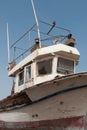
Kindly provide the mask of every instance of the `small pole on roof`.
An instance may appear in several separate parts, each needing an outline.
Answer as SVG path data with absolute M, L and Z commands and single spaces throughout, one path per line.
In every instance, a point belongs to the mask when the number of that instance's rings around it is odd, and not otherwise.
M 8 22 L 7 24 L 7 41 L 8 53 L 8 64 L 10 64 L 10 50 L 9 39 L 9 35 L 8 26 Z
M 41 49 L 41 45 L 40 36 L 39 24 L 38 20 L 35 9 L 33 0 L 31 0 L 33 10 L 36 23 L 37 27 L 37 31 L 39 40 L 39 46 Z

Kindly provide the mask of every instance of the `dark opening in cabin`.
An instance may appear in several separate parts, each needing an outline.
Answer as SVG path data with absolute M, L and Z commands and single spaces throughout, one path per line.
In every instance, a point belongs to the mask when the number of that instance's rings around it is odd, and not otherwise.
M 52 73 L 52 59 L 50 59 L 46 60 L 37 62 L 38 74 L 39 75 L 43 75 Z
M 19 77 L 18 84 L 19 86 L 23 84 L 24 82 L 24 71 L 22 71 L 19 73 Z

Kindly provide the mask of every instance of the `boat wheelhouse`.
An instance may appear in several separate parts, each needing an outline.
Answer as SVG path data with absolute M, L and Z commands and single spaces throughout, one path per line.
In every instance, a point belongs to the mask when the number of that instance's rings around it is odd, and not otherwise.
M 50 46 L 43 43 L 44 44 L 41 44 L 41 47 L 39 47 L 40 39 L 35 39 L 35 43 L 33 47 L 30 48 L 30 52 L 23 60 L 16 64 L 15 60 L 10 63 L 9 72 L 9 76 L 14 77 L 15 81 L 15 92 L 19 92 L 24 89 L 52 80 L 57 76 L 61 76 L 68 75 L 75 73 L 75 69 L 77 64 L 78 64 L 80 55 L 78 50 L 75 48 L 76 40 L 73 38 L 72 38 L 71 34 L 67 34 L 69 35 L 65 36 L 66 35 L 62 36 L 50 36 L 50 39 L 54 41 L 50 41 L 54 44 L 50 45 Z M 67 38 L 67 39 L 63 44 L 61 39 L 60 41 L 59 39 L 60 37 L 63 38 Z M 46 37 L 44 41 L 48 39 Z M 35 31 L 34 28 L 33 30 Z M 47 35 L 49 36 L 48 33 Z M 52 24 L 51 26 L 53 26 Z M 43 40 L 41 41 L 43 42 Z

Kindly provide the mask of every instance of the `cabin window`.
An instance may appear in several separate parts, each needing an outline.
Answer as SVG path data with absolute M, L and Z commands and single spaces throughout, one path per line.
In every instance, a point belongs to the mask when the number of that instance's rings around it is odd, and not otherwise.
M 52 73 L 52 59 L 48 59 L 50 60 L 46 60 L 37 62 L 38 74 L 39 75 L 43 75 Z
M 58 59 L 57 66 L 57 72 L 63 74 L 67 74 L 74 73 L 74 61 L 62 58 L 59 57 Z
M 23 71 L 19 73 L 19 77 L 18 84 L 19 86 L 23 84 L 24 82 L 24 71 Z
M 29 80 L 31 77 L 31 66 L 27 66 L 29 67 L 26 67 L 26 81 L 30 81 Z

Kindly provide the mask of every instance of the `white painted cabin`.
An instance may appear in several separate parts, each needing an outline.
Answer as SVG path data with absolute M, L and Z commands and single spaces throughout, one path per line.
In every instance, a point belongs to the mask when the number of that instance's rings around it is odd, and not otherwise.
M 75 40 L 71 38 L 72 39 L 68 39 L 68 41 L 64 44 L 58 42 L 53 45 L 49 46 L 45 46 L 41 48 L 38 48 L 34 50 L 25 58 L 22 61 L 15 65 L 14 66 L 13 68 L 10 68 L 9 72 L 9 76 L 14 77 L 15 79 L 15 93 L 20 91 L 26 88 L 31 87 L 35 85 L 41 84 L 41 83 L 52 80 L 57 76 L 63 76 L 69 74 L 75 73 L 75 68 L 78 63 L 80 55 L 79 51 L 74 47 L 74 45 L 76 42 Z M 11 67 L 11 66 L 13 63 L 9 66 Z

